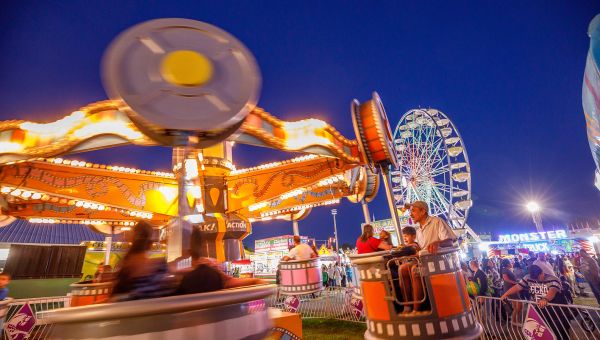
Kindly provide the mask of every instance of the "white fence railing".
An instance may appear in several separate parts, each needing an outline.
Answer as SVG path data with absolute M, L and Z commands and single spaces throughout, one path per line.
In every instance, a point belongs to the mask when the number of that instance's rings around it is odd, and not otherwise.
M 498 298 L 490 297 L 478 297 L 477 301 L 471 302 L 475 308 L 475 313 L 484 330 L 481 339 L 527 339 L 523 332 L 524 322 L 528 330 L 531 323 L 528 323 L 527 312 L 530 305 L 540 315 L 546 324 L 552 331 L 558 340 L 575 339 L 600 339 L 600 308 L 577 305 L 549 304 L 544 308 L 539 308 L 534 301 L 510 300 L 502 301 Z M 515 311 L 513 316 L 513 307 Z
M 295 296 L 296 301 L 289 301 L 294 299 L 284 295 L 280 294 L 273 295 L 266 301 L 268 306 L 295 312 L 301 314 L 301 318 L 328 318 L 356 322 L 365 322 L 360 306 L 352 305 L 358 301 L 352 299 L 353 288 L 348 287 L 329 287 L 320 292 Z M 357 303 L 362 304 L 362 300 Z

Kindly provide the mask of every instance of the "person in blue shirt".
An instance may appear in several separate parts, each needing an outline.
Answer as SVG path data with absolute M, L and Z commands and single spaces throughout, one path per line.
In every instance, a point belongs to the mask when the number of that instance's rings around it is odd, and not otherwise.
M 7 273 L 0 273 L 0 300 L 5 300 L 8 296 L 9 290 L 7 286 L 10 282 L 11 276 Z

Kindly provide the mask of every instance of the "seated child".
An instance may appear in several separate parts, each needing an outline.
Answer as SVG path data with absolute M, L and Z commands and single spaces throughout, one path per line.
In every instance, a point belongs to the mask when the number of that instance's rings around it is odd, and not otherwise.
M 420 301 L 423 297 L 423 289 L 420 276 L 417 272 L 418 269 L 415 263 L 408 262 L 401 265 L 400 268 L 400 274 L 402 282 L 402 292 L 404 301 Z M 421 250 L 420 246 L 416 243 L 416 228 L 408 226 L 402 228 L 402 235 L 406 246 L 414 247 L 417 252 Z M 405 304 L 403 313 L 411 312 L 414 308 L 415 311 L 419 310 L 420 304 L 415 302 L 413 308 Z

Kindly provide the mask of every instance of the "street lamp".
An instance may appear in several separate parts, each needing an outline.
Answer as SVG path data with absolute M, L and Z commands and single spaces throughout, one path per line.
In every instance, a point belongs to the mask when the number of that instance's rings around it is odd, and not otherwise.
M 542 232 L 544 231 L 542 223 L 541 214 L 541 207 L 538 203 L 534 201 L 529 201 L 526 205 L 527 210 L 531 213 L 532 219 L 535 225 L 538 232 Z
M 333 209 L 332 208 L 331 213 L 333 217 L 334 227 L 335 244 L 335 248 L 336 254 L 339 253 L 338 246 L 338 241 L 337 230 L 336 219 L 337 209 Z

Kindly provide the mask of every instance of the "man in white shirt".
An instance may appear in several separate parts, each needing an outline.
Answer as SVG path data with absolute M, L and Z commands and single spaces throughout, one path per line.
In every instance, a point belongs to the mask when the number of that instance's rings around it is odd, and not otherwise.
M 454 233 L 447 223 L 442 219 L 438 217 L 428 215 L 428 205 L 422 201 L 417 201 L 411 204 L 410 214 L 413 221 L 419 224 L 419 228 L 417 228 L 417 235 L 416 240 L 421 249 L 425 249 L 430 253 L 435 255 L 440 247 L 452 247 L 456 238 Z
M 533 265 L 539 266 L 542 270 L 544 274 L 554 276 L 556 276 L 553 269 L 552 265 L 547 261 L 546 260 L 545 254 L 542 252 L 538 254 L 538 258 L 533 263 Z
M 417 228 L 416 235 L 417 251 L 422 250 L 426 250 L 431 254 L 435 254 L 440 247 L 452 247 L 456 238 L 455 234 L 445 221 L 438 217 L 428 215 L 428 205 L 422 201 L 416 201 L 411 204 L 410 215 L 413 222 L 419 223 L 419 228 Z M 406 263 L 400 266 L 400 275 L 403 282 L 403 291 L 405 299 L 409 300 L 411 297 L 414 302 L 412 310 L 416 312 L 420 310 L 421 304 L 417 302 L 422 300 L 424 296 L 424 291 L 419 271 L 416 264 Z M 411 312 L 410 306 L 405 306 L 403 313 Z
M 307 260 L 316 257 L 316 255 L 312 249 L 309 245 L 301 242 L 300 236 L 294 236 L 294 241 L 295 247 L 291 249 L 288 255 L 283 257 L 282 261 L 297 260 Z

